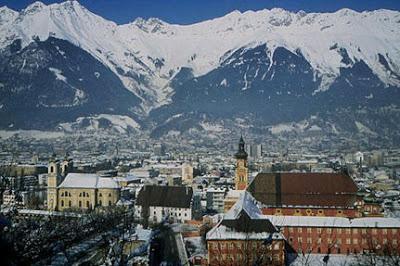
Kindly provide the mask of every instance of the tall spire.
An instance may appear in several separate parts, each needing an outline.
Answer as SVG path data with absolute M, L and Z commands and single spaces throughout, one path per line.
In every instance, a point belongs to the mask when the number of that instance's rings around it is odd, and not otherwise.
M 241 135 L 238 146 L 238 150 L 236 154 L 235 155 L 236 159 L 247 159 L 248 155 L 245 150 L 245 143 L 242 135 Z

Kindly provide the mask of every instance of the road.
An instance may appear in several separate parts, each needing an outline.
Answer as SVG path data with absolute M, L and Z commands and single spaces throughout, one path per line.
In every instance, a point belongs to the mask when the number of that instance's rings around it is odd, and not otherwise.
M 158 266 L 163 262 L 167 265 L 180 265 L 179 254 L 176 244 L 175 235 L 171 228 L 169 226 L 161 225 L 157 228 L 159 233 L 155 235 L 150 245 L 149 265 L 154 266 Z

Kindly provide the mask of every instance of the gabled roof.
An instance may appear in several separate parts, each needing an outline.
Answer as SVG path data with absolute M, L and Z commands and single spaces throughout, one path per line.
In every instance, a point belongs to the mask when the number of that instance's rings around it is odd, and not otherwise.
M 177 186 L 164 186 L 146 185 L 140 190 L 137 199 L 136 204 L 142 206 L 157 206 L 162 207 L 185 208 L 190 208 L 193 193 L 193 189 L 191 187 Z
M 242 212 L 246 213 L 250 218 L 254 219 L 258 219 L 262 214 L 254 199 L 249 192 L 245 191 L 241 194 L 239 199 L 232 207 L 224 216 L 224 219 L 237 219 L 240 217 L 241 213 Z
M 245 192 L 241 197 L 217 225 L 207 233 L 207 240 L 226 239 L 243 239 L 264 240 L 270 237 L 274 239 L 283 239 L 283 237 L 269 219 L 262 215 L 260 210 L 256 204 L 255 200 L 249 193 Z
M 101 177 L 96 174 L 76 173 L 69 173 L 58 187 L 59 188 L 97 188 L 101 189 L 101 188 L 105 189 L 109 188 L 110 189 L 118 189 L 119 187 L 118 183 L 114 180 L 111 178 L 105 177 Z
M 353 206 L 356 199 L 356 194 L 358 189 L 351 177 L 342 173 L 259 173 L 250 184 L 247 189 L 254 197 L 258 201 L 263 204 L 270 206 L 323 206 L 342 207 Z

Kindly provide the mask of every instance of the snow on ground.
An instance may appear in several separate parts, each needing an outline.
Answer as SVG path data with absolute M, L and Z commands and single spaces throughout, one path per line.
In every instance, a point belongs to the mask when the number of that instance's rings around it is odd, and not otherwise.
M 66 82 L 67 80 L 67 78 L 66 77 L 62 75 L 62 71 L 56 68 L 54 68 L 50 67 L 49 69 L 56 77 L 56 79 L 61 81 Z
M 47 139 L 63 137 L 65 134 L 62 132 L 43 131 L 33 130 L 18 130 L 14 131 L 0 130 L 0 137 L 6 139 L 12 137 L 17 134 L 21 137 L 24 138 L 43 139 Z
M 309 123 L 305 121 L 301 121 L 297 123 L 283 123 L 275 125 L 270 128 L 270 132 L 275 135 L 278 135 L 285 132 L 290 132 L 294 131 L 298 132 L 302 132 L 308 127 Z M 316 125 L 313 129 L 317 130 Z
M 108 120 L 111 124 L 111 128 L 121 133 L 125 133 L 131 130 L 138 130 L 142 127 L 134 120 L 128 116 L 118 115 L 105 114 L 102 114 L 91 117 L 81 117 L 77 118 L 75 122 L 69 123 L 59 123 L 60 128 L 68 132 L 74 131 L 74 128 L 97 131 L 98 130 L 104 129 L 100 123 L 100 120 L 103 119 Z M 85 121 L 88 120 L 89 126 L 82 122 Z M 84 127 L 81 125 L 85 125 Z
M 204 130 L 209 131 L 218 132 L 222 132 L 224 130 L 223 126 L 216 124 L 209 123 L 205 122 L 204 122 L 200 124 L 203 128 Z
M 366 126 L 360 122 L 359 121 L 355 121 L 355 124 L 357 128 L 360 133 L 363 133 L 375 135 L 377 134 L 374 132 Z
M 92 13 L 76 1 L 46 5 L 37 1 L 19 12 L 2 7 L 0 11 L 0 48 L 9 44 L 17 37 L 21 38 L 23 47 L 31 43 L 34 35 L 43 40 L 51 36 L 67 40 L 83 48 L 105 64 L 119 76 L 126 87 L 148 102 L 148 96 L 154 100 L 147 103 L 147 111 L 154 107 L 167 103 L 172 95 L 168 86 L 170 79 L 183 67 L 191 68 L 195 76 L 204 74 L 219 66 L 222 58 L 228 51 L 234 52 L 237 48 L 266 44 L 271 56 L 276 47 L 282 46 L 293 52 L 299 49 L 315 70 L 315 77 L 322 78 L 321 88 L 315 92 L 326 90 L 338 75 L 343 64 L 338 49 L 344 48 L 352 60 L 363 60 L 385 84 L 399 85 L 400 81 L 393 76 L 379 61 L 378 53 L 384 57 L 393 71 L 400 70 L 400 59 L 397 43 L 400 43 L 400 28 L 398 24 L 400 12 L 387 10 L 378 10 L 370 12 L 358 12 L 347 9 L 343 9 L 333 13 L 306 13 L 302 11 L 295 13 L 278 8 L 267 10 L 239 12 L 235 11 L 222 17 L 190 25 L 175 25 L 153 18 L 146 20 L 139 18 L 131 23 L 119 25 Z M 123 74 L 130 71 L 147 78 L 147 83 L 142 83 Z M 124 71 L 117 72 L 116 65 Z M 144 91 L 147 97 L 142 97 Z M 54 72 L 57 76 L 62 73 Z

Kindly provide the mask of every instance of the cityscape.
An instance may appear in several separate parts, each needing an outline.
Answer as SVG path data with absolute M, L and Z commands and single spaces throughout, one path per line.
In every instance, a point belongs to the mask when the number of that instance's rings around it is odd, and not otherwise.
M 73 0 L 40 2 L 20 1 L 0 3 L 0 244 L 2 265 L 328 265 L 400 265 L 400 51 L 400 5 L 390 1 L 376 9 L 373 0 L 364 4 L 354 0 L 333 10 L 319 5 L 300 3 L 306 10 L 298 10 L 283 1 L 276 1 L 276 8 L 250 0 L 244 7 L 227 0 L 234 11 L 228 12 L 215 5 L 215 12 L 200 10 L 197 19 L 165 17 L 155 18 L 128 17 L 133 22 L 125 23 L 120 5 L 132 6 L 118 1 L 108 5 L 122 14 L 114 22 L 105 18 L 111 15 L 94 3 Z M 194 2 L 177 8 L 177 14 L 196 8 Z M 143 9 L 135 10 L 138 14 L 155 11 L 133 1 Z

